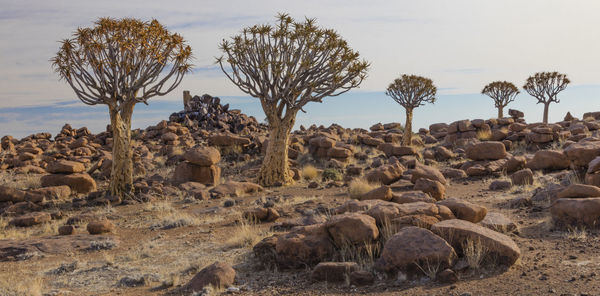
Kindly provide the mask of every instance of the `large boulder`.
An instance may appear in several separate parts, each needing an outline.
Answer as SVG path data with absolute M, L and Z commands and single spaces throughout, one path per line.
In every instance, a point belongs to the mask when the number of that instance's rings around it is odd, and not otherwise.
M 501 142 L 495 141 L 488 141 L 486 142 L 477 143 L 472 145 L 467 148 L 466 153 L 467 158 L 474 160 L 496 160 L 504 158 L 507 156 L 505 145 Z
M 550 212 L 553 218 L 557 224 L 568 225 L 585 226 L 595 228 L 600 225 L 600 197 L 594 197 L 592 198 L 559 198 L 552 204 Z
M 65 185 L 69 186 L 72 191 L 79 193 L 85 194 L 91 192 L 96 191 L 97 186 L 95 181 L 89 174 L 85 173 L 77 173 L 73 174 L 56 174 L 46 175 L 41 177 L 41 186 L 44 187 L 60 186 Z
M 394 272 L 398 271 L 409 272 L 419 271 L 419 267 L 424 270 L 439 266 L 441 270 L 452 266 L 457 256 L 453 248 L 445 240 L 428 230 L 423 228 L 413 226 L 409 226 L 402 229 L 391 237 L 385 244 L 380 258 L 376 264 L 377 269 L 387 272 Z
M 559 198 L 581 198 L 596 197 L 600 197 L 600 188 L 596 186 L 591 185 L 577 184 L 571 184 L 566 188 L 558 193 L 557 196 Z
M 493 212 L 489 212 L 481 222 L 479 222 L 481 225 L 492 230 L 497 231 L 503 233 L 511 232 L 517 229 L 517 225 L 512 221 L 501 213 Z
M 389 185 L 399 180 L 404 172 L 404 168 L 400 163 L 391 164 L 382 166 L 369 172 L 365 177 L 368 182 L 375 183 L 380 183 L 385 185 Z
M 568 159 L 576 166 L 582 167 L 586 166 L 595 158 L 600 155 L 600 141 L 583 141 L 581 142 L 575 143 L 568 146 L 564 151 Z
M 481 222 L 479 221 L 483 220 L 487 213 L 487 208 L 461 199 L 455 198 L 449 198 L 444 200 L 437 202 L 438 205 L 442 205 L 450 209 L 456 218 L 468 221 L 474 223 Z
M 416 182 L 414 186 L 414 190 L 419 190 L 429 194 L 434 199 L 439 201 L 445 198 L 445 186 L 441 183 L 435 180 L 424 178 L 419 178 Z
M 240 197 L 246 194 L 254 193 L 263 191 L 264 189 L 263 187 L 257 184 L 249 182 L 243 182 L 230 181 L 220 184 L 211 189 L 210 192 L 213 197 L 221 198 L 222 197 Z
M 514 185 L 532 185 L 534 182 L 534 176 L 532 170 L 528 168 L 526 168 L 518 171 L 511 175 L 511 180 Z
M 0 202 L 6 202 L 8 201 L 16 203 L 16 202 L 20 202 L 25 200 L 26 193 L 24 191 L 20 190 L 10 187 L 2 185 L 0 185 Z
M 193 164 L 206 167 L 211 166 L 216 164 L 220 161 L 221 157 L 220 152 L 216 149 L 212 147 L 199 147 L 197 148 L 189 149 L 183 154 L 184 159 Z
M 83 163 L 74 161 L 72 161 L 61 159 L 62 160 L 57 160 L 49 163 L 46 169 L 47 172 L 52 173 L 65 173 L 63 174 L 80 173 L 84 171 L 85 171 L 85 167 Z
M 188 182 L 196 182 L 201 183 L 208 186 L 213 186 L 219 183 L 221 170 L 218 166 L 214 165 L 208 166 L 202 166 L 188 162 L 181 162 L 175 169 L 173 177 L 173 182 L 177 184 Z
M 570 162 L 566 155 L 562 151 L 546 150 L 540 150 L 535 153 L 533 158 L 527 163 L 527 167 L 533 170 L 540 170 L 542 169 L 547 170 L 560 170 L 569 168 Z
M 52 221 L 51 220 L 51 216 L 49 213 L 45 212 L 32 212 L 34 213 L 30 213 L 11 219 L 10 224 L 15 226 L 22 227 L 27 227 L 48 222 Z
M 216 262 L 204 268 L 193 277 L 187 285 L 187 289 L 194 291 L 202 291 L 203 288 L 207 286 L 212 286 L 218 288 L 224 288 L 233 285 L 235 280 L 236 272 L 229 264 L 220 262 Z
M 336 245 L 340 248 L 346 246 L 359 245 L 373 241 L 378 238 L 379 232 L 376 224 L 376 220 L 372 217 L 364 214 L 354 213 L 348 213 L 334 216 L 324 225 Z
M 415 202 L 400 204 L 382 201 L 368 209 L 365 213 L 375 219 L 380 226 L 398 217 L 413 215 L 423 215 L 436 217 L 439 220 L 450 219 L 455 217 L 449 208 L 442 205 L 437 205 L 432 203 L 422 202 Z
M 335 247 L 332 242 L 327 229 L 324 224 L 316 224 L 307 226 L 295 228 L 288 233 L 278 237 L 275 248 L 277 262 L 280 267 L 285 268 L 297 268 L 309 266 L 316 264 L 322 261 L 326 261 L 331 258 L 334 253 Z
M 354 262 L 322 262 L 317 264 L 313 270 L 311 276 L 312 279 L 316 281 L 339 282 L 343 282 L 347 280 L 352 272 L 357 271 L 360 269 L 359 265 Z
M 393 195 L 392 191 L 390 187 L 386 185 L 371 190 L 358 198 L 361 200 L 383 200 L 388 201 L 392 199 Z
M 447 181 L 442 173 L 436 168 L 429 166 L 424 165 L 417 163 L 412 171 L 411 178 L 411 182 L 416 183 L 419 179 L 423 178 L 436 181 L 443 185 L 447 185 Z
M 486 251 L 488 255 L 495 257 L 499 264 L 503 264 L 509 266 L 513 265 L 519 258 L 521 254 L 518 246 L 511 238 L 503 234 L 467 221 L 458 219 L 451 219 L 437 223 L 431 227 L 431 231 L 443 238 L 448 242 L 456 249 L 464 253 L 464 247 L 469 241 Z

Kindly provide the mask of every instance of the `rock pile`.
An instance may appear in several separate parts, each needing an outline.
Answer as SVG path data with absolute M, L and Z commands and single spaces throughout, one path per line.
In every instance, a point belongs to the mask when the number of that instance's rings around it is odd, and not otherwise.
M 173 180 L 174 183 L 179 184 L 187 182 L 197 182 L 209 186 L 219 185 L 221 170 L 218 164 L 221 158 L 221 156 L 218 150 L 212 147 L 197 147 L 186 151 L 183 157 L 185 161 L 180 163 L 176 168 L 174 173 Z

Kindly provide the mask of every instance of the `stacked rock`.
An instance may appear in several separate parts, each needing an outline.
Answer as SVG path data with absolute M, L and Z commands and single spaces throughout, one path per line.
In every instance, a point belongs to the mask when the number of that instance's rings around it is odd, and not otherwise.
M 325 158 L 334 159 L 343 162 L 347 161 L 353 154 L 353 151 L 351 145 L 348 145 L 341 142 L 337 142 L 334 136 L 323 132 L 314 137 L 309 140 L 309 150 L 312 155 L 317 158 Z
M 49 163 L 46 169 L 51 174 L 43 176 L 41 179 L 41 183 L 42 187 L 46 187 L 68 185 L 73 192 L 85 194 L 96 190 L 97 186 L 95 181 L 89 174 L 85 173 L 85 167 L 83 163 L 61 159 Z
M 221 169 L 217 165 L 221 158 L 221 156 L 218 150 L 212 147 L 198 147 L 187 150 L 183 156 L 185 160 L 176 167 L 173 178 L 173 182 L 177 184 L 188 182 L 197 182 L 209 186 L 213 186 L 219 184 Z

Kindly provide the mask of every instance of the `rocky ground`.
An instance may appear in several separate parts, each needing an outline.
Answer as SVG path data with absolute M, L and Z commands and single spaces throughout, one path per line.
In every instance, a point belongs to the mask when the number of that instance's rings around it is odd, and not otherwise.
M 434 124 L 419 131 L 411 146 L 398 145 L 403 133 L 400 123 L 374 124 L 369 130 L 311 126 L 294 132 L 288 149 L 295 180 L 292 186 L 264 188 L 254 183 L 267 143 L 267 128 L 254 118 L 220 104 L 218 98 L 207 96 L 188 98 L 185 110 L 143 130 L 134 130 L 135 197 L 125 200 L 105 194 L 111 169 L 111 132 L 92 134 L 85 128 L 75 129 L 66 124 L 58 135 L 40 133 L 19 140 L 6 135 L 1 141 L 0 164 L 0 295 L 282 295 L 374 294 L 382 295 L 600 295 L 600 247 L 597 225 L 600 220 L 600 113 L 586 113 L 581 121 L 568 114 L 563 121 L 554 124 L 524 123 L 523 114 L 513 109 L 509 118 Z

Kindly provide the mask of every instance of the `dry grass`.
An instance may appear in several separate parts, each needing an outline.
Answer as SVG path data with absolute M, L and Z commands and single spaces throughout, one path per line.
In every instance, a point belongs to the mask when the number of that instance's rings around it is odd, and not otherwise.
M 576 172 L 574 169 L 567 177 L 569 182 L 569 184 L 584 184 L 584 177 Z
M 358 179 L 353 179 L 349 184 L 348 189 L 348 193 L 351 198 L 358 198 L 365 194 L 366 193 L 376 188 L 376 184 L 369 183 L 367 180 L 360 178 L 356 178 Z
M 42 278 L 38 277 L 34 277 L 33 279 L 28 278 L 27 280 L 23 280 L 23 274 L 17 272 L 19 277 L 14 279 L 2 278 L 0 281 L 0 295 L 7 296 L 43 296 L 43 286 L 44 282 Z
M 12 188 L 21 189 L 36 189 L 41 187 L 41 175 L 35 174 L 15 174 L 14 171 L 0 171 L 0 185 L 7 186 Z
M 5 220 L 4 218 L 0 218 L 0 239 L 22 240 L 34 237 L 38 237 L 56 235 L 58 234 L 58 226 L 63 225 L 65 220 L 53 220 L 49 222 L 29 227 L 16 227 L 9 225 L 9 221 Z
M 258 225 L 252 222 L 248 222 L 244 219 L 239 219 L 239 221 L 233 230 L 228 240 L 226 241 L 225 246 L 228 248 L 245 248 L 254 246 L 258 242 L 265 237 L 270 234 L 266 231 L 262 230 Z
M 430 262 L 429 260 L 423 260 L 420 262 L 415 262 L 415 264 L 419 270 L 421 270 L 429 279 L 434 280 L 435 280 L 441 268 L 441 260 L 437 259 L 439 260 L 434 260 L 434 262 Z
M 476 135 L 479 140 L 482 141 L 487 141 L 491 139 L 492 135 L 492 134 L 491 130 L 486 129 L 482 129 L 478 131 Z
M 464 257 L 466 260 L 470 268 L 475 269 L 479 269 L 485 258 L 488 252 L 485 247 L 481 244 L 480 240 L 475 241 L 471 239 L 468 239 L 462 243 L 462 248 Z
M 164 201 L 160 201 L 145 205 L 145 211 L 155 212 L 156 216 L 160 218 L 160 221 L 150 226 L 151 229 L 170 229 L 179 227 L 190 226 L 196 226 L 201 225 L 203 221 L 197 217 L 189 214 L 183 211 L 179 211 L 172 207 L 171 203 Z
M 585 226 L 578 227 L 574 226 L 567 226 L 567 231 L 565 235 L 567 239 L 575 241 L 586 241 L 588 237 L 588 234 L 586 229 Z
M 311 165 L 306 165 L 302 168 L 301 172 L 301 176 L 306 180 L 312 180 L 318 177 L 319 173 L 317 169 L 313 166 Z

